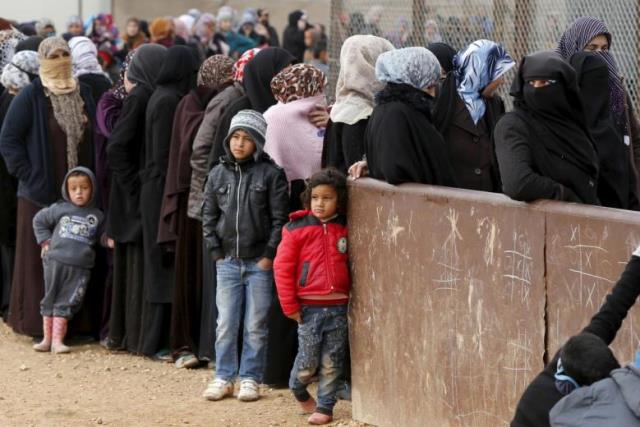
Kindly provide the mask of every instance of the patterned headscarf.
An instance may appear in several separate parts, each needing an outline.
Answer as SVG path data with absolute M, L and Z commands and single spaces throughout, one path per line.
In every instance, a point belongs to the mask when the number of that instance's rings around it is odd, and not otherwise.
M 116 98 L 122 101 L 126 98 L 127 94 L 124 83 L 126 73 L 129 67 L 129 65 L 136 51 L 135 49 L 129 51 L 122 64 L 122 68 L 121 68 L 118 81 L 112 90 L 112 92 Z
M 575 53 L 583 51 L 592 39 L 600 35 L 604 35 L 607 39 L 611 48 L 612 37 L 607 27 L 601 20 L 591 17 L 580 17 L 571 24 L 561 37 L 556 51 L 568 61 Z M 602 57 L 607 63 L 609 74 L 609 87 L 611 111 L 617 126 L 627 133 L 627 122 L 625 112 L 625 91 L 616 61 L 610 51 L 593 52 Z
M 204 61 L 200 67 L 198 74 L 197 82 L 198 86 L 205 86 L 218 91 L 226 82 L 230 81 L 233 73 L 233 67 L 234 63 L 232 59 L 224 55 L 213 55 Z
M 483 117 L 486 110 L 486 104 L 481 92 L 485 87 L 503 75 L 510 69 L 515 66 L 515 62 L 501 45 L 489 40 L 482 39 L 474 42 L 457 53 L 453 61 L 457 90 L 472 118 L 475 125 Z
M 281 71 L 271 80 L 271 89 L 277 101 L 283 103 L 287 103 L 305 98 L 313 97 L 322 94 L 328 81 L 324 73 L 315 67 L 309 64 L 296 64 Z
M 259 48 L 253 48 L 243 53 L 233 66 L 233 77 L 234 81 L 241 83 L 243 82 L 244 74 L 244 69 L 247 63 L 249 63 L 261 49 Z
M 39 66 L 38 56 L 36 52 L 32 51 L 23 51 L 15 54 L 9 64 L 5 65 L 2 71 L 0 79 L 0 83 L 6 88 L 16 92 L 27 86 L 33 78 L 37 77 Z
M 98 74 L 109 78 L 108 74 L 104 72 L 97 59 L 98 52 L 96 46 L 89 38 L 82 36 L 78 36 L 70 39 L 68 44 L 71 51 L 74 78 L 87 74 Z
M 15 48 L 18 43 L 19 42 L 28 38 L 20 32 L 13 29 L 6 30 L 0 31 L 0 69 L 1 69 L 10 62 L 15 52 Z
M 69 47 L 64 39 L 57 37 L 48 37 L 40 45 L 38 52 L 40 63 L 40 78 L 45 90 L 45 95 L 49 97 L 51 102 L 55 119 L 67 136 L 67 166 L 70 170 L 78 165 L 78 146 L 82 140 L 87 119 L 84 110 L 84 103 L 80 95 L 80 87 L 72 75 L 72 67 Z M 70 56 L 50 57 L 57 51 L 65 52 Z
M 427 49 L 423 47 L 410 47 L 390 51 L 382 53 L 377 59 L 375 69 L 377 79 L 382 82 L 387 83 L 407 84 L 417 89 L 422 89 L 434 85 L 439 81 L 441 74 L 441 68 L 437 57 Z

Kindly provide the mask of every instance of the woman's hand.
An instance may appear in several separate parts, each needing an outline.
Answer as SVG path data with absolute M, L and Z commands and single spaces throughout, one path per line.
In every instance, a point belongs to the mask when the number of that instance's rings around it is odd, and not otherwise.
M 369 171 L 368 170 L 368 164 L 366 160 L 362 160 L 355 163 L 349 168 L 348 173 L 350 178 L 354 180 L 368 175 Z
M 326 106 L 317 103 L 309 113 L 308 116 L 309 121 L 315 126 L 320 129 L 326 128 L 330 117 Z

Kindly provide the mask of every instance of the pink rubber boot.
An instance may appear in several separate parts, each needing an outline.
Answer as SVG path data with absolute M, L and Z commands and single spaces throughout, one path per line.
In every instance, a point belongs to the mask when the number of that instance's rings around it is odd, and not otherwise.
M 40 352 L 49 352 L 51 348 L 52 338 L 52 332 L 53 318 L 49 316 L 43 316 L 43 340 L 39 343 L 33 345 L 33 350 Z
M 60 317 L 54 317 L 53 322 L 52 339 L 51 350 L 54 354 L 67 353 L 71 351 L 70 347 L 64 345 L 63 341 L 67 331 L 68 320 L 64 318 Z

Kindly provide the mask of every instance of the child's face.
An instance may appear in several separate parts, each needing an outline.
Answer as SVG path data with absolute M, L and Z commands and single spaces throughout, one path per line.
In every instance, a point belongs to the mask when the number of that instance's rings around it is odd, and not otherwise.
M 73 176 L 68 178 L 67 183 L 67 189 L 70 201 L 75 205 L 81 207 L 87 205 L 91 201 L 92 195 L 92 184 L 90 178 L 84 175 L 79 176 Z
M 252 156 L 256 149 L 255 143 L 251 135 L 247 132 L 243 130 L 235 130 L 230 139 L 230 150 L 234 158 L 238 161 L 242 161 L 247 159 Z
M 327 185 L 318 185 L 311 190 L 311 200 L 310 207 L 312 212 L 315 217 L 322 221 L 328 220 L 336 214 L 338 206 L 338 196 L 334 187 Z

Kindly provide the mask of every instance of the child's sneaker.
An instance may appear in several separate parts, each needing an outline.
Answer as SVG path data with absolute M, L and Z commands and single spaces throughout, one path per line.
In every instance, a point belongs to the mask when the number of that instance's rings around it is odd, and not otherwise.
M 308 419 L 308 423 L 312 425 L 324 425 L 329 423 L 332 422 L 333 418 L 332 416 L 317 412 L 314 412 Z
M 210 382 L 206 390 L 204 391 L 203 396 L 205 399 L 213 401 L 217 401 L 229 396 L 233 396 L 233 383 L 219 378 L 216 378 Z
M 238 395 L 238 400 L 245 402 L 257 401 L 260 397 L 259 392 L 259 386 L 257 382 L 251 379 L 243 379 L 240 384 L 240 389 Z

